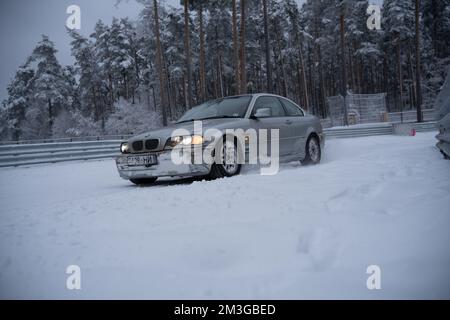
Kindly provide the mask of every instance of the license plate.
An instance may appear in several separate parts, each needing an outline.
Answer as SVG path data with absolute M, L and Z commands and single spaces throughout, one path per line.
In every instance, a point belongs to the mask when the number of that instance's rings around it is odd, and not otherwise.
M 144 156 L 131 156 L 127 158 L 127 164 L 130 166 L 149 166 L 157 164 L 157 156 L 155 155 L 146 155 Z

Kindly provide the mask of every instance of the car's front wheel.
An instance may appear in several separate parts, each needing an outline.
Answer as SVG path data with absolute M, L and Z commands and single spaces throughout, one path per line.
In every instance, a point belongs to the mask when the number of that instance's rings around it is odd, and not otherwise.
M 223 160 L 219 163 L 214 163 L 211 169 L 210 178 L 215 179 L 225 177 L 231 177 L 239 174 L 242 166 L 238 162 L 238 149 L 236 145 L 231 141 L 226 140 L 222 147 L 222 158 Z
M 308 139 L 306 145 L 306 154 L 305 158 L 302 162 L 303 165 L 310 165 L 310 164 L 314 165 L 320 163 L 321 159 L 321 148 L 319 140 L 317 136 L 313 135 L 311 135 Z
M 146 185 L 155 183 L 157 180 L 157 178 L 143 178 L 139 179 L 130 179 L 131 182 L 136 185 Z

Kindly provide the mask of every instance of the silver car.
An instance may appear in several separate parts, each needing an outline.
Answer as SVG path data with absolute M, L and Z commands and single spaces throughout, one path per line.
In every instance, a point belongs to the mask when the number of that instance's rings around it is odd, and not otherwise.
M 180 164 L 174 163 L 171 153 L 179 143 L 190 144 L 193 150 L 200 148 L 204 149 L 209 144 L 217 144 L 220 140 L 223 154 L 227 155 L 227 145 L 224 141 L 229 138 L 229 130 L 241 130 L 255 129 L 256 131 L 278 129 L 279 140 L 279 162 L 300 161 L 304 164 L 318 164 L 321 159 L 321 151 L 324 145 L 324 138 L 322 126 L 318 118 L 309 114 L 289 99 L 280 96 L 269 94 L 249 94 L 218 99 L 204 103 L 188 111 L 173 125 L 133 137 L 121 145 L 121 154 L 116 160 L 117 167 L 121 177 L 136 184 L 145 184 L 154 183 L 159 177 L 207 177 L 212 178 L 229 177 L 239 174 L 242 165 L 235 153 L 233 158 L 227 157 L 227 161 L 217 161 L 211 164 L 205 163 L 190 163 Z M 202 136 L 195 135 L 194 124 L 201 120 L 203 130 L 214 129 L 222 134 L 224 138 L 211 141 L 204 140 Z M 191 134 L 181 137 L 174 136 L 173 132 L 178 129 L 184 129 Z M 243 151 L 237 147 L 238 152 L 248 153 L 248 147 Z

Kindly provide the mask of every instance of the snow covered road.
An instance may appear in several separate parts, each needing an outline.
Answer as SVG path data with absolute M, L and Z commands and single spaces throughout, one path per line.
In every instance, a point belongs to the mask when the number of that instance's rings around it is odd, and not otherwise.
M 164 182 L 152 187 L 136 187 L 119 178 L 113 161 L 70 163 L 0 170 L 0 298 L 158 298 L 185 299 L 248 298 L 253 299 L 346 298 L 450 298 L 450 161 L 445 161 L 435 147 L 435 133 L 424 133 L 414 137 L 384 136 L 327 141 L 323 164 L 313 167 L 285 165 L 277 176 L 262 176 L 252 170 L 234 178 L 208 182 Z M 70 265 L 80 265 L 82 290 L 66 290 L 66 268 Z M 368 290 L 366 268 L 377 264 L 381 269 L 381 290 Z

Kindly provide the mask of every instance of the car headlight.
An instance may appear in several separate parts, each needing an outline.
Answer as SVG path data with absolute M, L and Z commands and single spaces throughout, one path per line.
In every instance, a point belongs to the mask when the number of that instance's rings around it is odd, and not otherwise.
M 126 154 L 129 153 L 129 147 L 128 143 L 122 143 L 120 147 L 120 150 L 122 154 Z
M 167 144 L 171 147 L 174 147 L 181 144 L 186 146 L 191 145 L 201 145 L 206 142 L 206 141 L 203 136 L 197 135 L 193 135 L 191 136 L 181 136 L 173 137 L 169 139 Z

